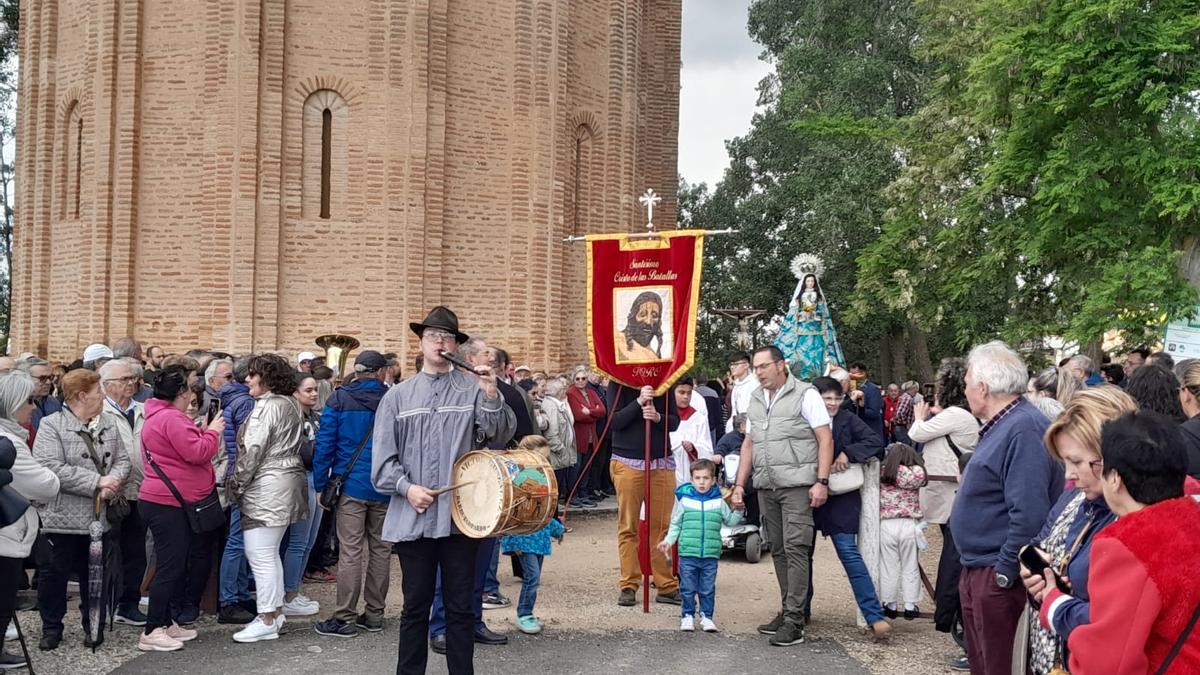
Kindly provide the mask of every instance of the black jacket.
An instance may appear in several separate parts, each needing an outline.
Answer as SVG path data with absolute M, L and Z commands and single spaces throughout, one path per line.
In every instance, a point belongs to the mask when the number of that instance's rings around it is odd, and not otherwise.
M 1187 473 L 1194 478 L 1200 479 L 1200 415 L 1196 415 L 1184 422 L 1181 426 L 1181 430 L 1188 459 Z
M 863 463 L 873 458 L 883 459 L 885 448 L 884 441 L 870 426 L 855 414 L 842 409 L 832 420 L 832 431 L 834 442 L 834 456 L 844 452 L 852 463 Z M 817 529 L 827 535 L 838 534 L 858 534 L 861 505 L 861 496 L 859 490 L 843 494 L 830 496 L 826 503 L 813 511 L 814 523 Z
M 609 385 L 606 400 L 612 402 L 609 409 L 614 412 L 609 433 L 612 440 L 612 454 L 632 459 L 645 459 L 645 426 L 641 408 L 637 401 L 639 390 L 614 383 Z M 675 405 L 671 401 L 668 409 L 669 396 L 658 396 L 653 399 L 653 404 L 661 417 L 659 422 L 651 424 L 650 443 L 650 459 L 658 459 L 668 456 L 669 450 L 668 432 L 676 430 L 680 422 Z
M 498 390 L 506 404 L 513 410 L 516 420 L 516 430 L 511 440 L 507 443 L 498 443 L 494 441 L 488 443 L 488 449 L 501 450 L 507 447 L 516 447 L 517 443 L 525 436 L 533 434 L 533 422 L 530 418 L 523 398 L 514 386 L 498 379 L 497 384 Z

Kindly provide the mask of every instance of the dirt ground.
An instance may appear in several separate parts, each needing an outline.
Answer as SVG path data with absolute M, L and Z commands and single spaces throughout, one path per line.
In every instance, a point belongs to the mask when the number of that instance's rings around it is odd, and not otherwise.
M 568 521 L 573 530 L 546 562 L 536 612 L 546 623 L 548 635 L 557 629 L 598 633 L 623 633 L 629 630 L 675 630 L 678 626 L 678 607 L 655 604 L 651 593 L 650 614 L 643 614 L 640 606 L 629 608 L 616 605 L 618 569 L 615 514 L 593 514 Z M 935 632 L 930 619 L 896 620 L 892 636 L 886 643 L 876 643 L 855 625 L 855 607 L 851 590 L 829 540 L 819 540 L 815 559 L 813 623 L 806 631 L 807 643 L 834 640 L 871 672 L 895 674 L 949 673 L 948 663 L 958 652 L 949 636 Z M 722 561 L 719 573 L 715 620 L 724 633 L 766 641 L 755 633 L 755 626 L 770 619 L 778 608 L 778 591 L 769 554 L 756 564 L 747 563 L 740 554 L 728 554 Z M 96 655 L 83 648 L 76 609 L 66 618 L 67 634 L 61 648 L 49 653 L 35 651 L 40 629 L 36 613 L 22 611 L 21 618 L 32 647 L 37 671 L 61 674 L 106 672 L 138 656 L 135 646 L 139 629 L 117 625 Z M 511 608 L 485 611 L 485 620 L 494 631 L 515 633 L 515 610 Z M 334 584 L 306 585 L 302 591 L 323 605 L 321 616 L 327 616 L 334 603 Z M 922 554 L 922 565 L 932 579 L 941 542 L 935 527 L 929 530 L 930 548 Z M 400 615 L 399 566 L 394 564 L 387 616 L 391 620 Z M 507 559 L 500 564 L 502 592 L 516 601 L 521 583 L 512 577 Z M 289 620 L 290 631 L 308 631 L 316 616 Z M 200 630 L 231 630 L 235 627 L 218 626 L 212 617 L 203 617 Z M 924 611 L 933 609 L 928 598 L 921 604 Z M 486 655 L 487 646 L 477 650 L 477 657 Z

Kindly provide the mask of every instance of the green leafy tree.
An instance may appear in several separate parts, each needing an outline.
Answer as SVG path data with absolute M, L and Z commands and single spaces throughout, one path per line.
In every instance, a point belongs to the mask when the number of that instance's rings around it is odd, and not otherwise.
M 848 314 L 858 275 L 856 253 L 879 237 L 887 206 L 880 192 L 897 178 L 901 167 L 891 135 L 894 123 L 916 109 L 926 75 L 910 50 L 918 29 L 911 3 L 758 0 L 750 5 L 749 28 L 777 69 L 759 86 L 763 112 L 755 117 L 750 133 L 729 143 L 730 164 L 721 182 L 690 216 L 691 222 L 706 227 L 736 227 L 741 234 L 708 241 L 702 298 L 705 307 L 754 307 L 766 310 L 770 318 L 759 336 L 759 344 L 771 342 L 797 283 L 788 266 L 795 255 L 804 251 L 822 256 L 827 268 L 821 280 L 847 358 L 867 361 L 889 375 L 907 376 L 906 358 L 911 352 L 922 375 L 932 374 L 925 333 L 911 326 L 906 316 L 881 302 L 865 306 L 855 315 Z M 703 353 L 720 358 L 732 345 L 733 323 L 714 319 L 698 331 Z
M 927 0 L 919 6 L 926 36 L 920 49 L 937 71 L 928 102 L 904 127 L 901 141 L 907 166 L 889 190 L 894 206 L 880 239 L 863 253 L 855 312 L 868 312 L 863 296 L 874 295 L 930 327 L 950 325 L 960 344 L 985 338 L 993 325 L 1014 342 L 1057 334 L 1093 345 L 1108 329 L 1122 329 L 1130 341 L 1139 342 L 1157 334 L 1165 318 L 1186 314 L 1198 296 L 1177 265 L 1187 237 L 1200 231 L 1196 208 L 1200 201 L 1200 137 L 1196 112 L 1200 103 L 1200 12 L 1194 0 L 1137 3 L 1114 0 L 977 0 L 967 3 Z

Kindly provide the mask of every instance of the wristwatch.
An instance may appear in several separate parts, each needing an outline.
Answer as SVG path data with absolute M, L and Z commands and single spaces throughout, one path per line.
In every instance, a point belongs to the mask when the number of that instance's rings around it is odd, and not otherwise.
M 828 487 L 829 483 L 829 479 L 827 478 L 819 478 L 818 477 L 817 482 L 822 485 Z
M 1006 575 L 1002 573 L 995 573 L 995 579 L 996 583 L 1000 588 L 1007 589 L 1011 588 L 1014 582 Z

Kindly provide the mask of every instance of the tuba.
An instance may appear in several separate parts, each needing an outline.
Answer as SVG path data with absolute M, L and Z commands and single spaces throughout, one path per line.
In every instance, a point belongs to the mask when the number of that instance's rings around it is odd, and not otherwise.
M 337 334 L 329 334 L 316 338 L 315 343 L 325 351 L 325 363 L 334 373 L 334 380 L 338 382 L 344 379 L 345 369 L 349 353 L 360 346 L 360 342 L 353 337 Z

